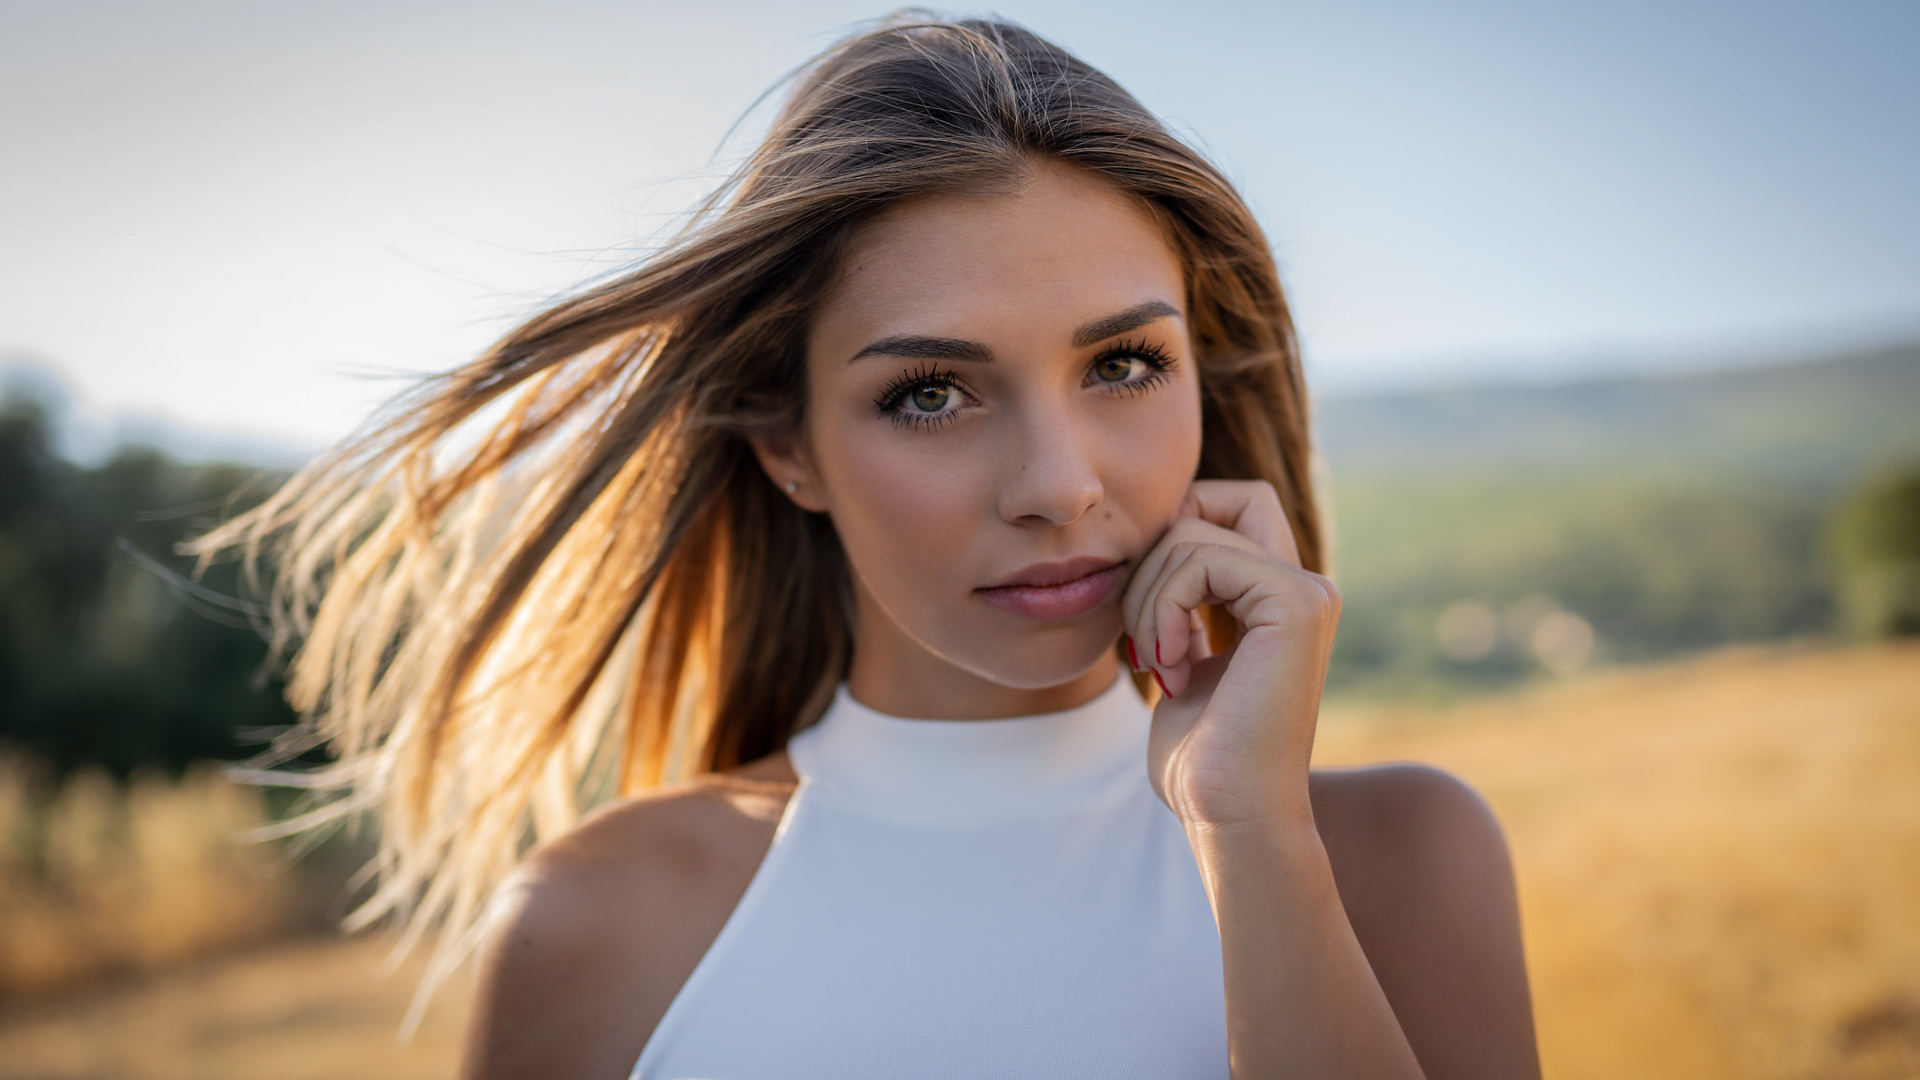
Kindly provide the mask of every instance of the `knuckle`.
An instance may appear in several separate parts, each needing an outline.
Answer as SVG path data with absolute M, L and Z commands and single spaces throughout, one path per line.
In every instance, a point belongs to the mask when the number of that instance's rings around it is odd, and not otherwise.
M 1339 609 L 1343 602 L 1342 596 L 1339 589 L 1332 580 L 1318 574 L 1313 574 L 1312 578 L 1315 582 L 1325 593 L 1335 610 Z
M 1337 592 L 1331 589 L 1331 583 L 1310 574 L 1302 574 L 1296 593 L 1295 602 L 1306 612 L 1318 617 L 1323 618 L 1338 611 L 1340 602 Z
M 1332 596 L 1323 589 L 1316 589 L 1313 594 L 1316 599 L 1314 606 L 1320 612 L 1324 614 L 1330 612 L 1336 608 L 1337 602 Z

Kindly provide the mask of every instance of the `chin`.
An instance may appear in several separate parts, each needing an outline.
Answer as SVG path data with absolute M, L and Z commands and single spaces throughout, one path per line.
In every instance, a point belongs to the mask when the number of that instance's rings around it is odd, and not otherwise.
M 1095 665 L 1116 663 L 1114 648 L 1120 633 L 1118 627 L 1095 630 L 1088 628 L 1029 634 L 1004 634 L 996 639 L 991 653 L 983 656 L 978 650 L 946 654 L 951 662 L 987 680 L 1006 687 L 1025 690 L 1038 690 L 1062 685 L 1082 676 Z

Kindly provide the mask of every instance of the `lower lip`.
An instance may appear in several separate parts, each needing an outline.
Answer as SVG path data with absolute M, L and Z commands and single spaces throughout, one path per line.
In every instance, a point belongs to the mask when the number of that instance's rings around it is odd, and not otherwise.
M 1082 615 L 1094 609 L 1108 596 L 1124 569 L 1124 564 L 1117 565 L 1062 584 L 1050 586 L 1012 586 L 976 590 L 984 601 L 1000 609 L 1020 616 L 1037 619 L 1062 619 Z

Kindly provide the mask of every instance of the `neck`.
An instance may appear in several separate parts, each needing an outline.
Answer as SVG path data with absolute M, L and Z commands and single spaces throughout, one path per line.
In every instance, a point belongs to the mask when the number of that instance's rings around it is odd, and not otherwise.
M 849 693 L 864 706 L 891 716 L 946 720 L 995 719 L 1062 711 L 1088 703 L 1112 686 L 1118 662 L 1113 653 L 1102 653 L 1100 659 L 1075 677 L 1057 685 L 1030 688 L 1003 685 L 924 651 L 863 648 L 857 642 L 847 681 Z
M 797 734 L 788 745 L 794 772 L 812 793 L 811 798 L 892 820 L 992 822 L 1037 812 L 1069 810 L 1112 797 L 1117 791 L 1144 792 L 1145 745 L 1152 719 L 1134 685 L 1110 669 L 1108 686 L 1091 700 L 1069 709 L 996 720 L 952 720 L 884 714 L 858 701 L 843 685 L 821 721 Z

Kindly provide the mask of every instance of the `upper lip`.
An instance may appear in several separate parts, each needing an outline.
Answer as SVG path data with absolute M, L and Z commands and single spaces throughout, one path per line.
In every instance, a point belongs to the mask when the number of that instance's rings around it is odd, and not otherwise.
M 1117 560 L 1088 555 L 1057 562 L 1036 563 L 1025 567 L 1008 577 L 983 588 L 1042 587 L 1061 585 L 1119 565 Z

